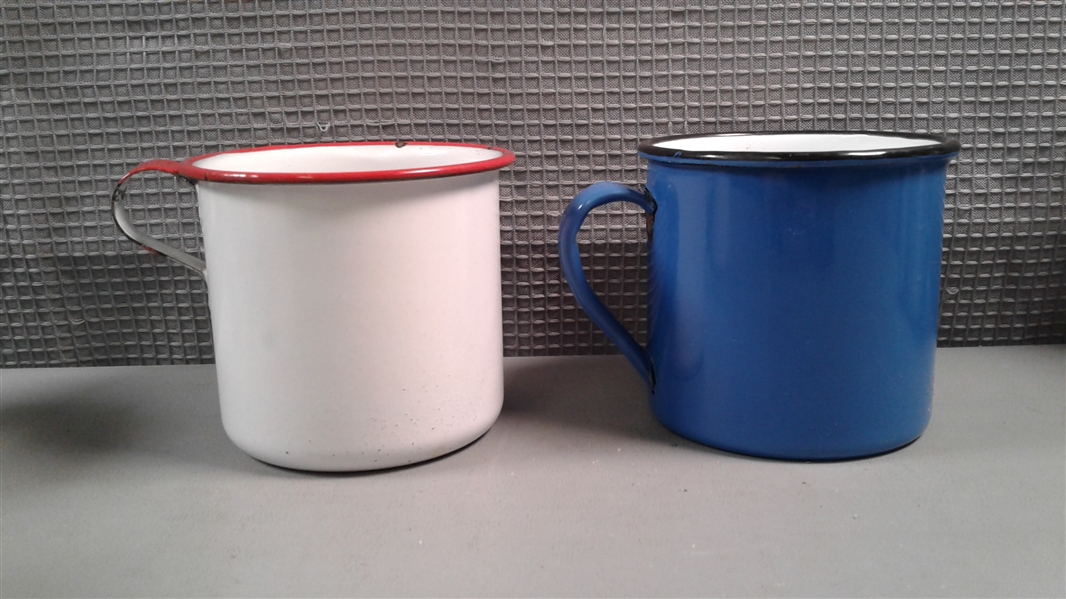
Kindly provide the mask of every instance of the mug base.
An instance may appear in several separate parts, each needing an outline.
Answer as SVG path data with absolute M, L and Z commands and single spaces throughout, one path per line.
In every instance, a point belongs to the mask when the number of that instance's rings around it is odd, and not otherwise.
M 666 429 L 679 436 L 695 443 L 720 451 L 743 456 L 780 461 L 805 462 L 836 462 L 872 458 L 895 452 L 905 448 L 916 442 L 925 430 L 886 442 L 872 443 L 859 446 L 837 447 L 769 447 L 755 443 L 748 444 L 724 441 L 713 436 L 709 437 L 684 431 L 680 431 L 669 425 L 660 421 Z
M 379 457 L 357 454 L 353 455 L 340 453 L 292 455 L 288 454 L 279 455 L 255 453 L 237 445 L 239 449 L 256 460 L 275 467 L 298 471 L 332 473 L 360 472 L 390 469 L 414 465 L 443 457 L 460 450 L 472 444 L 487 433 L 487 429 L 474 437 L 457 443 L 418 452 L 394 452 L 384 453 Z
M 353 449 L 334 448 L 321 451 L 258 443 L 240 438 L 226 431 L 232 443 L 252 458 L 269 465 L 292 470 L 337 473 L 382 470 L 412 465 L 442 457 L 465 448 L 486 434 L 495 422 L 496 417 L 449 436 L 435 439 L 430 443 L 412 443 L 407 446 L 386 446 L 358 451 Z
M 367 463 L 363 461 L 337 461 L 332 454 L 328 460 L 317 456 L 294 460 L 273 460 L 260 458 L 238 447 L 243 452 L 257 461 L 272 467 L 299 472 L 330 474 L 356 474 L 362 472 L 372 472 L 417 466 L 450 456 L 463 450 L 477 442 L 489 432 L 486 430 L 476 437 L 456 447 L 444 450 L 438 453 L 427 453 L 422 455 L 414 456 L 401 460 L 397 459 Z

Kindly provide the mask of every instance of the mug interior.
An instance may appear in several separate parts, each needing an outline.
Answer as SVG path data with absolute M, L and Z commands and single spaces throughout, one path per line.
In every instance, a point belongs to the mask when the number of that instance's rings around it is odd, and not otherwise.
M 747 134 L 706 136 L 694 137 L 664 141 L 657 144 L 661 148 L 685 151 L 714 152 L 767 153 L 773 154 L 807 152 L 817 153 L 824 152 L 864 152 L 927 147 L 937 145 L 937 140 L 911 138 L 869 134 L 821 134 L 790 133 L 769 135 L 751 135 Z
M 364 173 L 445 167 L 477 163 L 502 157 L 501 151 L 485 147 L 455 145 L 386 143 L 388 144 L 359 144 L 280 147 L 218 154 L 192 161 L 195 166 L 205 170 L 250 173 L 288 173 L 311 174 L 342 173 Z
M 840 159 L 900 157 L 952 154 L 960 149 L 957 141 L 934 135 L 901 133 L 855 132 L 786 132 L 782 133 L 733 133 L 674 136 L 640 143 L 640 152 L 650 158 L 710 160 L 714 159 L 751 161 L 800 160 L 831 160 Z

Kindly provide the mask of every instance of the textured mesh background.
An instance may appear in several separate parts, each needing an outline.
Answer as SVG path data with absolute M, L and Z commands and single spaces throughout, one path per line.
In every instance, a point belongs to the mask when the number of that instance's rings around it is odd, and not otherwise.
M 201 362 L 213 359 L 205 287 L 198 275 L 134 248 L 113 227 L 107 207 L 112 184 L 133 165 L 151 158 L 183 158 L 206 152 L 263 144 L 400 138 L 480 142 L 510 147 L 519 160 L 501 175 L 505 336 L 508 355 L 613 351 L 576 308 L 560 280 L 554 241 L 560 210 L 578 189 L 602 179 L 639 184 L 644 166 L 634 153 L 638 139 L 676 133 L 755 130 L 872 129 L 949 132 L 964 144 L 948 182 L 940 339 L 942 345 L 1061 342 L 1066 338 L 1066 244 L 1063 219 L 1066 163 L 1066 5 L 1062 2 L 623 2 L 604 8 L 580 8 L 536 2 L 498 1 L 472 8 L 414 2 L 47 2 L 0 0 L 0 198 L 2 205 L 0 364 L 10 367 Z M 643 331 L 643 219 L 621 208 L 595 214 L 582 237 L 592 280 L 631 329 Z M 130 189 L 131 212 L 149 231 L 191 251 L 200 251 L 195 199 L 188 187 L 165 178 L 142 177 Z

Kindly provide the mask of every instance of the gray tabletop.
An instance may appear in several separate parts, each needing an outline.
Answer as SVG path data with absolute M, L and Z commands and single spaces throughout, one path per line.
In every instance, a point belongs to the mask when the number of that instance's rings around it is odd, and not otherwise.
M 230 444 L 221 427 L 212 366 L 0 370 L 0 596 L 516 596 L 1065 596 L 1066 592 L 1066 348 L 1062 346 L 955 349 L 939 350 L 933 420 L 924 437 L 900 451 L 864 460 L 829 463 L 784 463 L 723 453 L 682 440 L 659 426 L 649 413 L 641 383 L 620 357 L 508 358 L 505 410 L 488 434 L 464 450 L 422 465 L 369 474 L 319 475 L 282 470 L 254 461 Z

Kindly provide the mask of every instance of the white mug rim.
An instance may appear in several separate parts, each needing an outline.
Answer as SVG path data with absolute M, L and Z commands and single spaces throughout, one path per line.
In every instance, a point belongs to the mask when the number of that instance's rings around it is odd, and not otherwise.
M 239 183 L 244 184 L 311 184 L 397 181 L 446 177 L 486 172 L 501 169 L 514 162 L 516 156 L 507 149 L 477 144 L 442 142 L 365 141 L 330 143 L 278 145 L 235 149 L 196 156 L 177 163 L 173 174 L 193 182 Z M 397 149 L 409 148 L 413 150 L 439 149 L 448 152 L 466 152 L 467 156 L 440 163 L 393 168 L 287 171 L 250 168 L 236 168 L 214 167 L 210 164 L 226 157 L 269 152 L 303 151 L 320 148 Z M 489 155 L 471 157 L 471 151 Z

